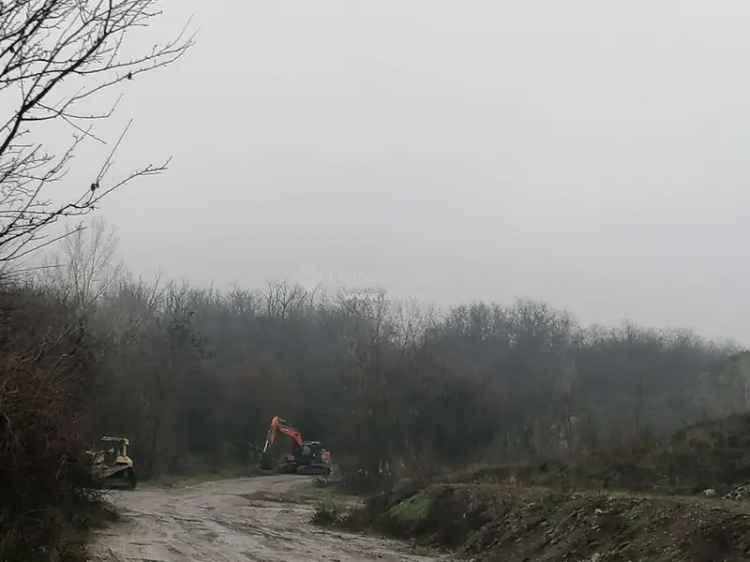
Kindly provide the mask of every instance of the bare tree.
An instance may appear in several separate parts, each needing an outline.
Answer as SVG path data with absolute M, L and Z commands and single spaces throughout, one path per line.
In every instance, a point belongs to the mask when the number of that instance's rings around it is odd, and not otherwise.
M 142 73 L 170 64 L 182 56 L 193 43 L 193 38 L 183 33 L 165 43 L 155 45 L 143 54 L 126 54 L 127 39 L 133 30 L 150 25 L 160 13 L 158 0 L 0 0 L 0 173 L 0 266 L 4 266 L 54 241 L 46 229 L 63 217 L 88 214 L 107 195 L 137 177 L 161 173 L 169 162 L 149 163 L 120 177 L 109 178 L 115 155 L 130 125 L 119 136 L 99 169 L 77 193 L 61 201 L 52 197 L 49 187 L 65 178 L 75 150 L 85 141 L 106 143 L 94 133 L 94 124 L 111 116 L 120 98 L 103 111 L 92 111 L 95 102 L 103 92 Z M 39 137 L 48 123 L 68 124 L 73 137 L 66 148 L 56 153 L 48 152 Z
M 307 303 L 312 304 L 314 297 L 314 292 L 309 292 L 303 287 L 297 284 L 292 285 L 285 281 L 278 282 L 269 282 L 262 297 L 265 302 L 266 313 L 267 317 L 285 320 L 292 311 L 301 309 Z
M 117 237 L 115 231 L 101 218 L 95 218 L 86 225 L 66 229 L 66 236 L 60 247 L 60 252 L 53 256 L 50 263 L 42 270 L 46 275 L 46 280 L 52 283 L 62 297 L 77 313 L 81 314 L 89 310 L 122 275 L 123 271 L 122 263 L 117 259 Z

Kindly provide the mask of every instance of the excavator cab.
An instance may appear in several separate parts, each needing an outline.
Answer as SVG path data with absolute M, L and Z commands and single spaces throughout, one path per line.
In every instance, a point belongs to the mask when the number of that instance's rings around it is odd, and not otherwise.
M 283 472 L 306 474 L 329 474 L 331 470 L 330 463 L 330 452 L 325 449 L 319 441 L 306 441 L 300 446 L 294 447 L 292 454 L 285 456 L 279 468 Z

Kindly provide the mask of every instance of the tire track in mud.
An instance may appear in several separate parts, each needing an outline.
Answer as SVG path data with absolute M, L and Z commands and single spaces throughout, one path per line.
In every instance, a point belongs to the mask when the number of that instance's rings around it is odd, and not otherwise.
M 122 520 L 95 534 L 90 550 L 92 562 L 172 562 L 196 560 L 202 562 L 313 562 L 317 561 L 346 562 L 375 560 L 383 562 L 426 562 L 449 559 L 444 557 L 419 556 L 410 552 L 407 544 L 381 538 L 322 529 L 309 524 L 312 507 L 304 502 L 296 503 L 300 491 L 311 485 L 311 481 L 303 477 L 285 475 L 215 481 L 181 489 L 144 488 L 133 491 L 114 492 L 112 500 L 122 513 Z

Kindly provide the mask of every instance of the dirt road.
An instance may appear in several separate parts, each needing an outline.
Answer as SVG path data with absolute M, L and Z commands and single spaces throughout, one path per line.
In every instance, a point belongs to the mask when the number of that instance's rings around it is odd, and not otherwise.
M 314 506 L 304 500 L 316 491 L 308 478 L 295 476 L 270 476 L 216 481 L 180 489 L 147 488 L 113 493 L 112 500 L 122 514 L 122 520 L 96 533 L 91 549 L 92 561 L 99 562 L 171 562 L 183 561 L 220 562 L 261 561 L 265 562 L 330 561 L 346 562 L 376 560 L 384 562 L 426 562 L 440 559 L 410 554 L 408 545 L 395 541 L 322 529 L 308 523 Z

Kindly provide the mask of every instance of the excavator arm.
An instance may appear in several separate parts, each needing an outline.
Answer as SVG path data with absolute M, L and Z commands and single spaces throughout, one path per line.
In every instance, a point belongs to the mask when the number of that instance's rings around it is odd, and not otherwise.
M 297 446 L 301 447 L 303 444 L 303 437 L 300 430 L 287 424 L 286 420 L 278 416 L 274 416 L 272 419 L 271 424 L 267 433 L 265 445 L 263 449 L 263 453 L 266 453 L 270 446 L 274 444 L 278 438 L 279 433 L 285 435 L 291 438 Z

